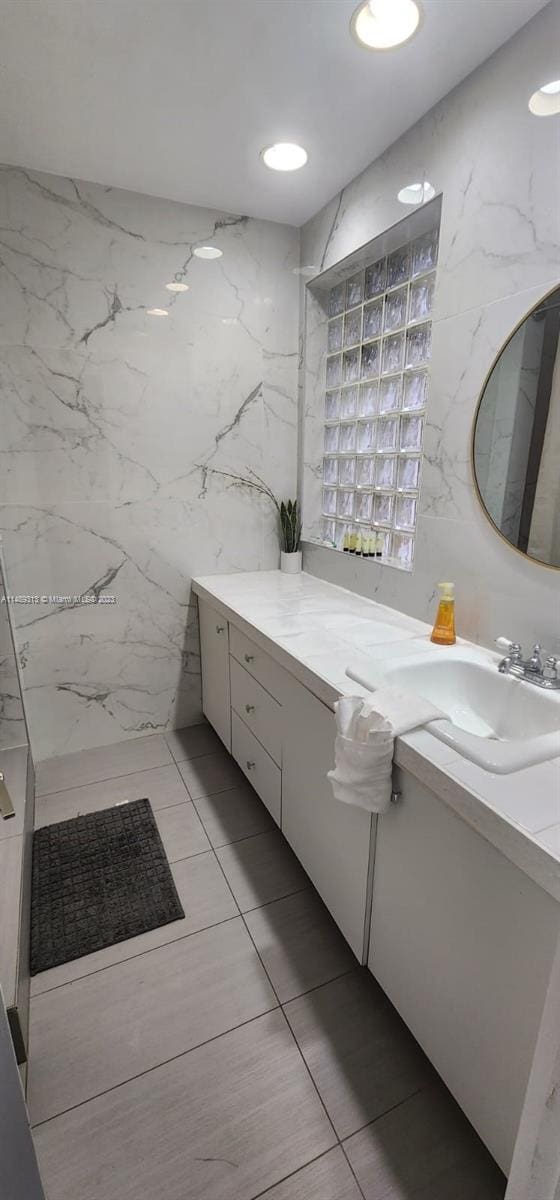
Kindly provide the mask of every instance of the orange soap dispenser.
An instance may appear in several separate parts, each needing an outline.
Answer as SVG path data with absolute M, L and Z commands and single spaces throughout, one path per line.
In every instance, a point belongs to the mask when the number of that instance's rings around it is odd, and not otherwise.
M 451 645 L 456 643 L 455 626 L 455 609 L 454 584 L 449 582 L 438 583 L 439 593 L 439 603 L 436 618 L 430 640 L 434 643 L 441 645 Z

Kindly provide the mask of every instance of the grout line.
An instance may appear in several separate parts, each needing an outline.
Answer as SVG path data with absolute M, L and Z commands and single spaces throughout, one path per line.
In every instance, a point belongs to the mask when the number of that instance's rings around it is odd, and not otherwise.
M 272 831 L 266 827 L 266 829 L 260 830 L 252 834 L 245 834 L 241 837 L 232 839 L 231 841 L 225 842 L 215 846 L 211 843 L 214 849 L 221 850 L 229 846 L 235 845 L 242 841 L 247 841 L 260 836 L 264 833 L 268 833 Z M 203 818 L 198 814 L 201 822 L 210 841 L 210 835 L 204 824 Z
M 182 941 L 219 926 L 239 919 L 239 912 L 231 916 L 181 935 L 181 936 L 145 949 L 121 959 L 98 967 L 93 970 L 52 985 L 39 992 L 31 992 L 30 1003 L 61 988 L 98 974 L 114 967 L 118 967 L 125 963 Z M 125 944 L 124 940 L 121 944 Z M 55 970 L 59 968 L 51 968 Z
M 299 992 L 295 995 L 281 1002 L 282 1009 L 283 1008 L 295 1001 L 313 993 L 328 985 L 333 983 L 359 969 L 359 965 L 357 962 L 356 965 L 349 968 L 332 977 L 327 978 L 320 983 L 316 984 L 302 992 Z
M 239 789 L 248 782 L 244 776 L 237 782 L 229 782 L 225 787 L 218 787 L 209 792 L 204 792 L 200 795 L 195 797 L 190 792 L 181 772 L 179 772 L 181 778 L 193 802 L 206 799 L 210 799 L 214 796 L 218 795 L 222 795 L 226 792 Z M 174 764 L 178 768 L 178 764 Z
M 36 792 L 35 799 L 39 801 L 46 799 L 54 795 L 87 787 L 95 786 L 99 784 L 112 782 L 115 779 L 126 778 L 135 774 L 142 774 L 148 771 L 160 770 L 165 767 L 174 766 L 178 769 L 176 764 L 171 756 L 171 761 L 144 768 L 119 773 L 80 784 L 74 784 L 67 787 L 60 788 L 47 792 Z M 178 773 L 184 786 L 186 786 L 179 770 Z
M 244 925 L 250 939 L 260 962 L 263 970 L 278 1001 L 282 1015 L 296 1047 L 302 1062 L 333 1132 L 336 1141 L 340 1142 L 333 1123 L 303 1054 L 293 1030 L 288 1020 L 281 1003 L 275 986 L 252 936 L 243 913 L 241 913 Z
M 414 1091 L 371 1119 L 355 1130 L 340 1140 L 341 1147 L 344 1151 L 344 1144 L 349 1141 L 355 1136 L 384 1118 L 388 1115 L 396 1110 L 416 1096 L 431 1089 L 434 1085 L 432 1084 L 427 1084 L 421 1086 Z
M 38 1122 L 30 1124 L 33 1131 L 65 1115 L 121 1088 L 174 1062 L 179 1059 L 236 1031 L 271 1013 L 281 1011 L 280 1005 L 276 1004 L 228 1029 L 223 1030 L 219 1033 L 176 1054 L 123 1080 L 100 1092 L 86 1098 Z
M 365 1200 L 365 1195 L 360 1184 L 358 1177 L 345 1149 L 344 1145 L 340 1142 L 340 1148 L 350 1171 L 353 1177 L 360 1196 Z
M 310 885 L 307 885 L 301 888 L 297 888 L 293 891 L 288 892 L 278 896 L 271 900 L 264 903 L 245 910 L 240 910 L 241 915 L 245 915 L 282 900 L 305 891 L 310 890 Z
M 280 896 L 248 910 L 244 910 L 246 914 L 266 908 L 278 903 L 284 899 L 289 898 L 293 895 L 297 895 L 307 891 L 316 891 L 311 881 L 307 886 L 298 889 L 295 892 L 289 893 L 285 896 Z
M 249 1200 L 266 1200 L 267 1196 L 274 1192 L 274 1190 L 282 1184 L 298 1175 L 310 1166 L 315 1164 L 338 1148 L 337 1146 L 332 1146 L 314 1157 L 277 1181 L 273 1184 L 269 1185 L 266 1189 L 250 1197 Z M 360 1195 L 363 1195 L 360 1188 Z
M 208 721 L 201 721 L 194 725 L 184 726 L 179 729 L 169 730 L 161 735 L 164 739 L 169 750 L 175 762 L 189 761 L 189 756 L 179 759 L 176 758 L 171 747 L 167 741 L 167 737 L 176 734 L 186 732 L 186 730 L 205 729 L 211 732 L 216 738 L 218 737 Z M 193 757 L 201 757 L 204 755 L 196 755 Z M 206 751 L 202 753 L 209 753 Z

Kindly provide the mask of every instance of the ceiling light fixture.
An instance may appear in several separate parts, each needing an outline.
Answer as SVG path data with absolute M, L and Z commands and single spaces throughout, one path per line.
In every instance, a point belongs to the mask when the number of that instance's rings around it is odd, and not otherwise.
M 223 255 L 223 251 L 217 247 L 208 245 L 200 246 L 194 249 L 194 254 L 197 258 L 209 260 L 216 259 Z
M 146 309 L 147 315 L 161 317 L 168 317 L 168 310 L 157 307 Z
M 413 183 L 405 186 L 398 192 L 397 197 L 401 203 L 409 205 L 419 205 L 432 199 L 435 195 L 435 189 L 433 185 L 426 180 L 423 182 Z
M 318 273 L 319 268 L 313 264 L 307 264 L 299 266 L 292 268 L 292 273 L 299 276 L 310 277 Z
M 277 171 L 288 172 L 300 169 L 308 162 L 308 156 L 306 150 L 296 143 L 276 143 L 265 148 L 262 152 L 263 161 L 268 168 Z
M 165 284 L 166 289 L 170 292 L 180 294 L 178 293 L 183 293 L 189 290 L 189 285 L 185 283 L 177 281 L 172 281 Z
M 548 116 L 560 113 L 560 79 L 543 85 L 531 95 L 528 104 L 529 109 L 532 114 L 536 116 Z
M 362 3 L 352 16 L 350 28 L 353 36 L 360 45 L 373 50 L 387 50 L 403 44 L 413 37 L 419 26 L 421 18 L 420 8 L 416 0 L 370 0 L 366 3 Z

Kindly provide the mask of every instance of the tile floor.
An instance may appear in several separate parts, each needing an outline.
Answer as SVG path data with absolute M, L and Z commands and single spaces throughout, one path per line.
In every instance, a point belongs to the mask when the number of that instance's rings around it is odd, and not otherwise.
M 48 761 L 38 771 L 37 825 L 145 796 L 150 798 L 186 915 L 182 920 L 34 977 L 32 990 L 28 1102 L 48 1200 L 336 1200 L 502 1200 L 505 1181 L 369 972 L 359 967 L 304 872 L 258 798 L 208 726 L 191 728 Z

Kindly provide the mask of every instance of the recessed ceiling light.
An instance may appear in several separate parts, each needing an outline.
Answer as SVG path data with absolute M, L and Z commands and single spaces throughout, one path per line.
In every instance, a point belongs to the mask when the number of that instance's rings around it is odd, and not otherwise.
M 220 258 L 223 254 L 223 251 L 214 246 L 200 246 L 194 249 L 194 255 L 199 258 L 208 260 Z
M 307 264 L 293 268 L 293 274 L 301 276 L 312 276 L 317 273 L 319 268 L 312 264 Z
M 367 0 L 355 12 L 351 20 L 351 33 L 361 46 L 376 50 L 386 50 L 403 44 L 413 36 L 420 23 L 420 9 L 416 0 Z
M 171 281 L 165 285 L 167 290 L 173 293 L 183 293 L 189 290 L 189 286 L 185 283 L 176 281 Z
M 262 152 L 263 161 L 268 168 L 278 171 L 288 172 L 300 169 L 307 163 L 308 155 L 304 148 L 295 143 L 276 143 L 265 148 Z
M 146 310 L 148 315 L 160 317 L 168 317 L 168 310 L 162 308 L 154 307 Z
M 560 80 L 556 80 L 544 85 L 534 92 L 530 98 L 528 104 L 529 109 L 533 115 L 540 116 L 548 116 L 560 113 Z
M 435 189 L 433 185 L 426 180 L 423 182 L 413 183 L 405 186 L 398 192 L 397 197 L 401 203 L 411 205 L 418 205 L 426 202 L 432 199 L 435 195 Z

